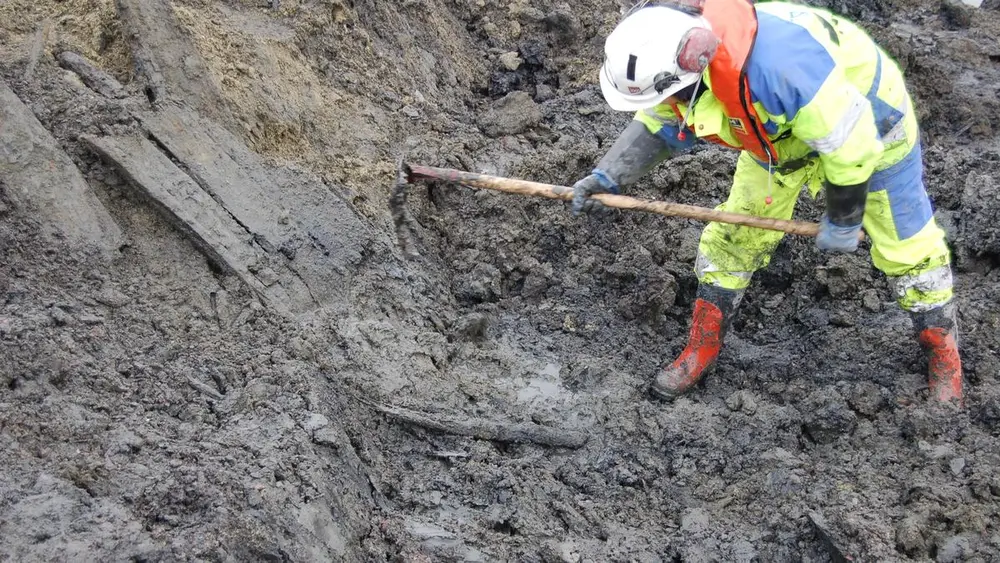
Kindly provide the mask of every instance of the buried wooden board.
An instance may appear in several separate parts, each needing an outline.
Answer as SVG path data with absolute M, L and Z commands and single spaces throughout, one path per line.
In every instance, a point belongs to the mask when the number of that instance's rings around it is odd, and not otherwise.
M 370 226 L 342 199 L 334 194 L 318 179 L 304 173 L 292 174 L 269 166 L 240 140 L 212 121 L 183 106 L 171 104 L 161 110 L 137 116 L 152 138 L 208 193 L 269 252 L 277 252 L 288 258 L 288 267 L 298 273 L 320 303 L 324 305 L 342 298 L 353 272 L 362 261 L 365 248 L 375 237 Z
M 120 170 L 128 180 L 164 212 L 180 230 L 189 236 L 200 250 L 219 267 L 236 274 L 255 291 L 268 306 L 282 312 L 299 313 L 314 309 L 317 305 L 305 283 L 283 264 L 285 258 L 262 247 L 247 230 L 153 143 L 139 136 L 96 137 L 83 135 L 80 139 L 105 160 Z
M 42 223 L 55 237 L 67 239 L 74 243 L 95 246 L 104 252 L 112 252 L 120 247 L 122 240 L 121 230 L 87 183 L 71 159 L 58 145 L 56 141 L 30 110 L 4 82 L 0 80 L 0 180 L 6 188 L 7 196 L 15 207 L 25 209 L 39 215 Z
M 179 21 L 169 0 L 116 0 L 116 6 L 126 37 L 129 41 L 136 70 L 145 82 L 146 94 L 152 103 L 158 104 L 169 99 L 183 100 L 194 107 L 202 114 L 230 123 L 232 119 L 220 92 L 211 79 L 211 75 L 200 55 L 190 33 L 185 31 Z

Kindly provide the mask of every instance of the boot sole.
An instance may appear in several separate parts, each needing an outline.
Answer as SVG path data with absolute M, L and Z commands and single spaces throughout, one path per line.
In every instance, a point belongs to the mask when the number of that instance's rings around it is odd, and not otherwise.
M 675 393 L 660 388 L 655 385 L 651 385 L 648 390 L 650 394 L 659 399 L 669 401 L 674 399 L 683 394 L 683 392 Z
M 685 389 L 680 391 L 670 391 L 656 384 L 655 379 L 648 389 L 649 393 L 660 399 L 669 401 L 686 394 L 688 394 L 697 388 L 703 388 L 707 377 L 713 372 L 716 366 L 714 362 L 703 370 L 701 377 L 694 383 Z

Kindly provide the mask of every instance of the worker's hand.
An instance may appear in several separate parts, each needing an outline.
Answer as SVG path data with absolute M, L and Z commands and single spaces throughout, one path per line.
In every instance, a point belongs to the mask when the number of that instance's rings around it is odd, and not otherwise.
M 861 224 L 849 226 L 838 226 L 833 224 L 825 214 L 820 223 L 819 233 L 816 240 L 817 247 L 821 250 L 825 251 L 844 252 L 852 252 L 857 249 L 859 240 L 859 233 L 862 227 Z
M 572 215 L 579 216 L 581 212 L 586 213 L 602 210 L 605 207 L 597 201 L 589 198 L 593 195 L 601 193 L 618 193 L 617 186 L 605 175 L 596 171 L 575 183 L 573 187 L 574 194 L 572 202 Z

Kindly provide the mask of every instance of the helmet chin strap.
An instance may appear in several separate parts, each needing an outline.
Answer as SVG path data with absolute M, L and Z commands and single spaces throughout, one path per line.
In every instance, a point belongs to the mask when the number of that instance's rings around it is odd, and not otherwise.
M 702 81 L 699 77 L 699 80 L 695 83 L 693 92 L 686 111 L 684 115 L 683 120 L 678 130 L 677 139 L 682 142 L 686 140 L 686 134 L 683 129 L 687 127 L 687 122 L 692 112 L 697 99 L 698 91 Z
M 686 140 L 687 136 L 684 130 L 687 126 L 687 122 L 692 112 L 697 99 L 697 96 L 702 80 L 698 80 L 695 84 L 691 98 L 688 102 L 688 106 L 684 114 L 682 123 L 680 125 L 676 138 L 682 142 Z M 765 198 L 765 204 L 769 206 L 773 203 L 773 162 L 769 152 L 768 154 L 768 181 L 767 188 L 768 192 Z M 674 107 L 676 112 L 676 103 Z

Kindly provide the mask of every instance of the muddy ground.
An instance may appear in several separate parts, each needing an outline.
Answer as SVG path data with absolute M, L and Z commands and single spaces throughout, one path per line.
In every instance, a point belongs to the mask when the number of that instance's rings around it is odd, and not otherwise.
M 275 170 L 308 172 L 319 189 L 342 200 L 366 229 L 342 231 L 360 250 L 340 290 L 321 296 L 325 306 L 295 317 L 274 311 L 240 278 L 219 265 L 80 137 L 139 132 L 136 112 L 149 110 L 154 90 L 137 67 L 134 38 L 111 0 L 9 0 L 0 5 L 0 75 L 75 165 L 121 236 L 102 247 L 66 234 L 67 217 L 38 210 L 11 184 L 0 189 L 0 560 L 419 561 L 993 561 L 1000 558 L 1000 358 L 1000 248 L 998 170 L 1000 163 L 1000 10 L 989 0 L 979 8 L 932 0 L 831 1 L 824 4 L 862 22 L 904 66 L 924 128 L 928 188 L 955 253 L 968 398 L 962 413 L 928 405 L 923 361 L 907 320 L 865 253 L 821 256 L 808 239 L 786 238 L 769 269 L 755 278 L 715 373 L 693 394 L 669 404 L 646 396 L 648 381 L 683 348 L 695 285 L 691 270 L 701 224 L 627 212 L 574 221 L 561 203 L 439 185 L 413 188 L 410 199 L 422 256 L 407 260 L 397 248 L 387 204 L 396 159 L 569 185 L 586 173 L 630 117 L 607 110 L 595 82 L 602 42 L 622 13 L 614 3 L 501 0 L 312 1 L 181 0 L 165 3 L 195 54 L 165 52 L 183 62 L 165 70 L 173 95 L 233 133 Z M 726 196 L 735 155 L 704 147 L 660 165 L 632 195 L 713 206 Z M 435 418 L 529 424 L 587 438 L 582 447 L 557 447 L 438 433 L 387 416 L 378 406 L 410 408 Z M 124 87 L 99 95 L 56 60 L 67 49 L 88 58 Z M 259 206 L 310 217 L 299 190 Z M 7 147 L 3 179 L 53 164 L 16 158 Z M 797 217 L 815 221 L 822 206 L 803 197 Z

